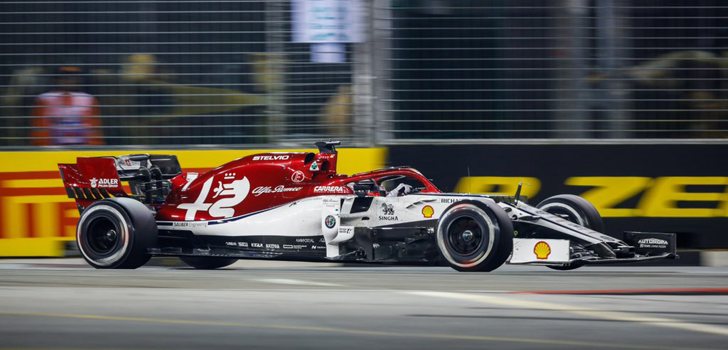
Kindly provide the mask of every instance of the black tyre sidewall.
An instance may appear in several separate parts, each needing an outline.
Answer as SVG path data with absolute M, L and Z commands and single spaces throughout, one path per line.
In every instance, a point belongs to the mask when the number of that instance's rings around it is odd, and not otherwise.
M 77 245 L 83 257 L 91 266 L 101 269 L 133 269 L 144 265 L 152 256 L 146 251 L 156 243 L 157 228 L 153 213 L 141 203 L 135 200 L 127 198 L 116 198 L 99 201 L 94 203 L 84 210 L 77 226 Z M 127 242 L 125 250 L 119 257 L 108 263 L 101 263 L 97 260 L 104 257 L 94 253 L 88 245 L 88 237 L 90 225 L 97 219 L 102 217 L 108 219 L 120 230 L 126 230 L 125 234 Z M 116 248 L 124 249 L 124 245 L 117 244 Z
M 451 267 L 459 271 L 491 271 L 502 265 L 511 253 L 512 248 L 513 226 L 506 213 L 495 204 L 470 201 L 462 201 L 453 204 L 445 210 L 437 229 L 437 244 L 443 258 Z M 493 236 L 490 251 L 485 247 L 478 250 L 478 254 L 488 254 L 484 257 L 478 255 L 475 260 L 481 260 L 472 265 L 457 260 L 448 244 L 447 234 L 446 230 L 451 223 L 464 216 L 470 216 L 483 227 L 488 228 L 488 220 L 493 224 Z M 459 210 L 454 214 L 449 214 L 454 210 Z M 486 215 L 488 219 L 484 218 L 482 214 Z
M 567 194 L 563 195 L 559 195 L 550 197 L 541 202 L 536 207 L 540 209 L 547 204 L 557 203 L 565 205 L 570 207 L 582 216 L 582 218 L 586 220 L 587 224 L 583 226 L 598 232 L 604 233 L 605 227 L 601 216 L 594 206 L 589 201 L 579 196 Z

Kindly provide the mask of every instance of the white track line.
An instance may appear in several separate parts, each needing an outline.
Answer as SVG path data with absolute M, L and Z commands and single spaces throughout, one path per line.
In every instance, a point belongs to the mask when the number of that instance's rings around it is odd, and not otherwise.
M 267 283 L 287 285 L 313 286 L 328 287 L 343 287 L 340 284 L 328 283 L 311 281 L 307 281 L 294 279 L 259 279 L 256 281 Z
M 505 306 L 517 308 L 526 308 L 556 311 L 605 320 L 622 321 L 641 323 L 659 327 L 671 328 L 724 336 L 728 336 L 728 328 L 712 325 L 686 322 L 673 319 L 642 316 L 619 312 L 576 306 L 546 302 L 523 300 L 498 296 L 447 292 L 429 291 L 405 291 L 406 294 L 446 299 L 452 299 Z

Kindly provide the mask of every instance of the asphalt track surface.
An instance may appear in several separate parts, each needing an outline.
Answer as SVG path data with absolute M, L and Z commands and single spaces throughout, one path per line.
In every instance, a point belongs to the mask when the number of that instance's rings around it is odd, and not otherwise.
M 150 266 L 135 270 L 94 270 L 77 259 L 55 260 L 0 260 L 0 349 L 384 349 L 728 349 L 728 270 L 724 268 L 694 267 L 587 267 L 573 271 L 554 271 L 541 267 L 505 266 L 492 273 L 460 273 L 445 267 L 394 266 L 262 261 L 242 261 L 224 270 L 204 271 L 178 267 Z

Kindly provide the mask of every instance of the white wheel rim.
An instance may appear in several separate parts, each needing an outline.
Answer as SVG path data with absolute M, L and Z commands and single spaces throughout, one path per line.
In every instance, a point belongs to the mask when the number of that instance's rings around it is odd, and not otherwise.
M 120 211 L 114 207 L 107 205 L 97 205 L 84 211 L 83 215 L 78 224 L 76 237 L 81 254 L 88 260 L 99 266 L 109 266 L 118 261 L 127 251 L 129 242 L 129 226 L 126 220 Z M 84 244 L 82 244 L 81 230 L 89 216 L 93 213 L 101 210 L 105 210 L 109 212 L 118 219 L 120 228 L 119 237 L 122 243 L 121 249 L 107 257 L 101 258 L 93 258 L 84 250 Z
M 437 235 L 437 243 L 442 255 L 444 256 L 447 261 L 453 265 L 464 268 L 468 268 L 476 266 L 489 257 L 494 245 L 495 233 L 495 225 L 489 215 L 484 211 L 476 206 L 464 204 L 457 206 L 450 210 L 441 217 L 439 221 Z M 444 236 L 452 222 L 448 224 L 448 227 L 443 227 L 442 223 L 448 218 L 464 210 L 472 210 L 481 216 L 487 224 L 488 246 L 483 254 L 472 262 L 466 263 L 457 262 L 448 251 Z

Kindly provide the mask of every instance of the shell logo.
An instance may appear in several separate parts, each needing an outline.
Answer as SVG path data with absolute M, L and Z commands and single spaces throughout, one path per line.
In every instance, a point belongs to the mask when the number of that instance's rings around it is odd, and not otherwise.
M 422 211 L 421 211 L 424 218 L 431 218 L 434 214 L 434 210 L 432 206 L 428 205 L 427 205 L 422 208 Z
M 534 255 L 535 253 L 537 259 L 542 260 L 548 259 L 549 255 L 551 254 L 551 250 L 550 246 L 547 242 L 543 241 L 540 241 L 535 244 L 534 249 Z

